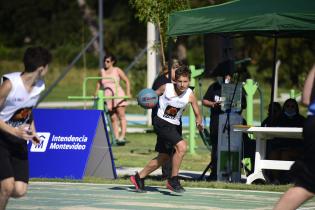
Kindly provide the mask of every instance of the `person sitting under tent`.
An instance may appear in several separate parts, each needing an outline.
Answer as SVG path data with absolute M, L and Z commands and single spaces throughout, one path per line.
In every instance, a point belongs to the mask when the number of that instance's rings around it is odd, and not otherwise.
M 303 141 L 296 139 L 288 139 L 278 138 L 272 141 L 274 142 L 272 147 L 270 155 L 270 159 L 284 160 L 289 161 L 296 161 L 300 156 L 302 151 L 303 145 Z M 285 101 L 283 105 L 282 112 L 278 124 L 279 127 L 303 127 L 305 121 L 305 117 L 300 114 L 298 104 L 295 99 L 290 98 Z M 281 184 L 286 184 L 292 182 L 288 175 L 288 171 L 280 171 L 278 180 L 275 180 Z
M 282 110 L 281 104 L 278 102 L 273 102 L 269 104 L 268 109 L 268 116 L 262 121 L 261 126 L 264 127 L 278 127 L 279 125 L 279 121 L 281 116 Z M 269 182 L 273 183 L 278 175 L 278 172 L 276 171 L 267 170 L 264 172 L 268 182 Z M 268 140 L 266 143 L 266 151 L 267 157 L 268 159 L 272 159 L 272 157 L 270 157 L 272 149 L 273 148 L 274 148 L 276 143 L 271 138 L 269 142 Z
M 263 121 L 261 124 L 262 127 L 277 127 L 281 114 L 282 108 L 280 103 L 278 102 L 272 102 L 272 104 L 269 104 L 268 109 L 268 115 Z
M 269 104 L 268 109 L 268 115 L 263 121 L 261 124 L 262 127 L 278 127 L 279 125 L 279 121 L 281 117 L 282 109 L 281 104 L 278 102 L 273 102 Z M 267 147 L 266 152 L 267 156 L 268 156 L 272 149 L 274 142 L 275 141 L 267 141 Z

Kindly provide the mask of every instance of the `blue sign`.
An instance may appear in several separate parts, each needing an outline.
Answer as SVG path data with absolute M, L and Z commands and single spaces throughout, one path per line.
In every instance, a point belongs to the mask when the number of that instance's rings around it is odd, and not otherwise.
M 116 178 L 116 173 L 109 139 L 103 112 L 99 110 L 73 110 L 51 109 L 33 109 L 36 130 L 41 140 L 39 145 L 29 144 L 30 178 L 56 178 L 81 179 L 86 175 L 93 176 L 93 175 L 110 178 Z M 94 144 L 98 144 L 96 149 Z M 98 158 L 102 155 L 102 159 Z

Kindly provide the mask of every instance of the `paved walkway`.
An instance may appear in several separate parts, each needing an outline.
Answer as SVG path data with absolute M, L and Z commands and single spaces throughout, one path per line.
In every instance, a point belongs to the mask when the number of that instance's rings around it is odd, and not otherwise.
M 135 193 L 133 185 L 110 184 L 63 183 L 35 182 L 31 182 L 29 188 L 28 194 L 24 197 L 20 199 L 10 199 L 7 208 L 9 210 L 24 210 L 28 209 L 47 210 L 104 210 L 123 209 L 127 210 L 131 209 L 140 210 L 160 210 L 164 209 L 171 210 L 232 210 L 237 209 L 264 210 L 270 210 L 279 198 L 282 193 L 255 191 L 218 189 L 206 188 L 186 188 L 186 192 L 182 194 L 171 192 L 165 187 L 149 186 L 146 187 L 147 193 Z M 315 204 L 314 199 L 304 204 L 301 209 L 314 209 Z

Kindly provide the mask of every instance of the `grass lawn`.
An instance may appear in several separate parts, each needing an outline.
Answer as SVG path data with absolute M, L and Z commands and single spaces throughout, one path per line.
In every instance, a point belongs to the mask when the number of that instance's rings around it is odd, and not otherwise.
M 154 150 L 156 139 L 156 135 L 153 133 L 128 133 L 126 137 L 127 138 L 127 142 L 125 146 L 118 146 L 112 147 L 115 160 L 116 167 L 122 166 L 127 167 L 142 167 L 151 159 L 157 154 Z M 203 144 L 202 140 L 198 137 L 196 140 L 197 148 L 195 148 L 196 154 L 192 155 L 188 151 L 184 158 L 181 168 L 187 170 L 199 171 L 203 171 L 208 164 L 210 160 L 210 153 L 207 149 Z M 189 136 L 185 136 L 186 140 Z
M 126 139 L 127 137 L 127 144 L 124 146 L 118 146 L 112 147 L 116 167 L 122 166 L 125 167 L 138 167 L 142 168 L 150 159 L 154 158 L 157 153 L 154 150 L 155 143 L 156 137 L 154 133 L 128 133 Z M 260 190 L 271 191 L 283 191 L 287 190 L 290 185 L 249 185 L 238 183 L 211 182 L 203 181 L 196 181 L 186 180 L 182 182 L 184 186 L 195 187 L 206 187 L 228 189 Z M 188 150 L 181 165 L 181 169 L 184 170 L 203 171 L 208 164 L 210 160 L 210 153 L 203 143 L 199 136 L 197 134 L 196 143 L 197 146 L 195 150 L 197 154 L 189 154 Z M 112 183 L 129 184 L 129 177 L 125 176 L 113 181 L 107 180 L 106 183 Z M 145 182 L 149 185 L 155 185 L 157 186 L 164 185 L 164 182 L 151 177 Z M 104 183 L 104 179 L 99 179 L 88 177 L 83 181 L 88 182 Z M 189 137 L 184 135 L 186 140 Z

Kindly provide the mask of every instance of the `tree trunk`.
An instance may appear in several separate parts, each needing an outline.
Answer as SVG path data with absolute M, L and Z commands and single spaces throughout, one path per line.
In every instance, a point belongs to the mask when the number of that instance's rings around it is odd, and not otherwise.
M 98 25 L 97 25 L 95 13 L 90 9 L 85 0 L 77 0 L 79 7 L 83 15 L 83 19 L 87 24 L 90 31 L 93 37 L 98 36 L 99 31 L 98 30 Z M 99 51 L 99 43 L 97 39 L 96 39 L 93 44 L 93 53 L 96 55 L 98 55 Z
M 157 24 L 159 32 L 160 44 L 160 57 L 162 66 L 164 66 L 166 62 L 165 60 L 164 45 L 164 41 L 162 35 L 162 29 L 160 25 L 160 23 L 158 20 L 158 24 Z

